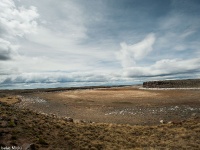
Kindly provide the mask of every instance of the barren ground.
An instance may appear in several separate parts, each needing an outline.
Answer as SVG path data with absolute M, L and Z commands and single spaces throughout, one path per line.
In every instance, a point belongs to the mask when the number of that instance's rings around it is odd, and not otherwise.
M 57 92 L 43 92 L 27 94 L 21 97 L 21 103 L 17 104 L 20 107 L 29 108 L 32 110 L 41 112 L 49 114 L 54 114 L 61 117 L 71 117 L 76 120 L 82 120 L 86 121 L 110 123 L 129 124 L 133 125 L 137 124 L 144 125 L 159 124 L 161 119 L 167 122 L 172 121 L 178 121 L 186 119 L 192 116 L 199 116 L 200 112 L 200 90 L 142 90 L 137 87 L 128 87 L 106 88 L 89 89 L 79 90 L 73 90 Z
M 0 91 L 0 145 L 1 149 L 12 148 L 19 149 L 23 148 L 33 150 L 37 149 L 42 150 L 112 150 L 153 149 L 190 149 L 199 150 L 200 148 L 200 96 L 200 90 L 141 90 L 136 87 L 119 87 L 117 88 L 103 88 L 83 90 L 72 90 L 53 92 L 43 92 L 46 90 L 36 90 L 28 91 L 24 90 L 14 91 Z M 76 121 L 70 122 L 62 117 L 71 117 Z

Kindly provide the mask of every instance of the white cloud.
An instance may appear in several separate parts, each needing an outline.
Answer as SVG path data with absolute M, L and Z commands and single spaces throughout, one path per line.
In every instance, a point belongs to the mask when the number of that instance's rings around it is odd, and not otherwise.
M 10 42 L 1 38 L 0 39 L 0 61 L 9 60 L 13 58 L 14 56 L 18 55 L 17 51 L 15 50 L 19 47 L 16 45 L 14 45 L 10 43 Z
M 52 5 L 58 3 L 54 1 L 49 2 L 34 2 L 36 5 L 40 14 L 32 16 L 32 22 L 35 22 L 37 26 L 32 26 L 34 33 L 24 34 L 27 33 L 17 28 L 15 33 L 19 32 L 23 33 L 23 37 L 19 42 L 20 48 L 19 50 L 20 56 L 16 58 L 16 61 L 8 62 L 4 62 L 4 69 L 8 67 L 12 70 L 14 68 L 18 68 L 19 71 L 24 72 L 33 72 L 59 70 L 92 70 L 95 66 L 97 70 L 101 61 L 108 61 L 113 56 L 113 52 L 108 51 L 108 52 L 103 51 L 100 47 L 95 46 L 90 46 L 81 44 L 81 42 L 87 39 L 87 29 L 85 24 L 87 24 L 87 20 L 85 20 L 85 15 L 81 7 L 78 3 L 70 1 L 61 2 L 50 10 L 51 9 L 44 9 L 42 6 L 48 5 L 46 6 Z M 18 9 L 13 2 L 13 9 Z M 7 34 L 13 36 L 17 34 Z M 37 8 L 33 6 L 29 8 Z M 36 20 L 39 15 L 41 17 Z M 19 21 L 18 17 L 15 18 Z M 16 39 L 20 39 L 17 36 Z M 20 10 L 17 11 L 20 12 Z
M 197 32 L 195 29 L 187 29 L 179 36 L 183 39 L 186 38 L 191 35 Z
M 1 21 L 0 27 L 2 30 L 6 30 L 7 34 L 4 36 L 23 36 L 24 34 L 34 32 L 34 31 L 37 26 L 37 22 L 34 20 L 39 17 L 39 14 L 37 12 L 37 11 L 36 7 L 32 6 L 29 6 L 31 7 L 27 9 L 22 6 L 22 7 L 17 8 L 13 0 L 2 0 L 0 3 L 0 23 Z
M 200 60 L 197 55 L 196 58 L 189 58 L 185 59 L 179 58 L 175 54 L 174 58 L 164 58 L 160 54 L 161 58 L 156 58 L 152 51 L 153 50 L 153 46 L 154 44 L 154 48 L 161 49 L 165 50 L 166 48 L 170 49 L 167 52 L 163 51 L 164 54 L 168 52 L 172 55 L 174 50 L 176 51 L 180 51 L 187 50 L 190 48 L 195 49 L 198 44 L 190 45 L 186 45 L 181 43 L 183 42 L 176 42 L 181 39 L 177 37 L 185 38 L 189 35 L 195 33 L 190 30 L 187 30 L 187 31 L 181 34 L 172 33 L 172 32 L 167 33 L 163 36 L 158 36 L 157 40 L 155 45 L 155 35 L 151 34 L 145 37 L 145 39 L 138 43 L 132 45 L 128 45 L 125 43 L 121 44 L 121 49 L 119 53 L 118 52 L 118 57 L 121 61 L 121 63 L 123 67 L 124 72 L 123 73 L 124 77 L 134 78 L 149 77 L 164 77 L 162 76 L 168 77 L 166 76 L 174 77 L 177 75 L 182 75 L 191 73 L 198 72 L 200 71 Z M 140 64 L 141 60 L 143 62 L 147 61 L 148 56 L 153 57 L 152 60 L 157 60 L 153 63 L 154 62 L 144 64 Z M 192 77 L 194 75 L 187 75 Z M 164 55 L 165 57 L 168 55 Z M 179 36 L 182 35 L 184 36 Z M 167 56 L 170 57 L 172 56 Z
M 22 37 L 26 34 L 33 33 L 37 27 L 37 24 L 36 19 L 40 16 L 38 15 L 36 7 L 32 6 L 31 5 L 28 9 L 22 6 L 21 7 L 17 7 L 14 2 L 13 0 L 1 0 L 0 3 L 0 33 L 1 31 L 0 38 L 0 57 L 1 65 L 0 70 L 1 68 L 0 74 L 8 74 L 12 72 L 13 74 L 13 70 L 19 70 L 15 68 L 17 66 L 13 67 L 13 66 L 17 61 L 20 56 L 18 52 L 20 46 L 17 42 L 17 37 Z M 8 60 L 5 62 L 3 61 Z
M 41 9 L 40 16 L 41 14 L 40 19 L 41 24 L 39 24 L 35 31 L 35 34 L 30 34 L 25 37 L 30 41 L 39 44 L 44 45 L 48 47 L 56 49 L 56 50 L 71 49 L 72 46 L 77 45 L 83 40 L 87 38 L 87 36 L 86 32 L 87 32 L 85 16 L 84 12 L 82 10 L 81 6 L 77 3 L 73 1 L 64 1 L 60 2 L 50 1 L 48 3 L 47 1 L 42 3 L 38 2 L 34 3 Z M 49 10 L 43 11 L 43 8 L 41 8 L 41 4 L 50 6 L 52 5 L 56 6 Z
M 23 83 L 54 83 L 61 82 L 59 83 L 74 82 L 101 82 L 116 81 L 119 79 L 115 77 L 118 75 L 116 74 L 115 74 L 104 72 L 63 72 L 47 72 L 43 73 L 39 72 L 40 73 L 25 73 L 17 74 L 2 76 L 0 78 L 0 82 L 3 86 L 3 84 Z
M 141 41 L 137 43 L 132 45 L 128 45 L 125 43 L 121 43 L 121 49 L 119 53 L 117 55 L 120 60 L 121 60 L 122 65 L 124 68 L 129 67 L 136 65 L 136 61 L 140 60 L 150 53 L 153 49 L 152 47 L 156 39 L 154 34 L 152 33 L 150 33 Z
M 16 36 L 22 37 L 24 34 L 33 32 L 37 26 L 37 22 L 35 20 L 39 15 L 36 8 L 32 6 L 28 9 L 24 8 L 23 6 L 18 8 L 15 4 L 13 0 L 3 0 L 1 1 L 0 2 L 0 33 L 1 31 L 0 38 L 0 60 L 9 60 L 15 58 L 19 55 L 17 50 L 19 47 L 19 45 L 15 43 L 16 39 L 15 41 Z
M 76 87 L 84 86 L 88 86 L 113 85 L 129 85 L 135 83 L 141 83 L 141 81 L 133 79 L 121 77 L 120 73 L 96 72 L 98 71 L 90 72 L 60 72 L 56 71 L 58 72 L 48 72 L 28 73 L 5 75 L 0 76 L 0 89 L 4 89 L 25 88 L 40 88 L 65 87 L 69 87 L 78 86 Z
M 185 60 L 181 59 L 165 59 L 157 61 L 153 65 L 142 67 L 134 67 L 126 68 L 124 74 L 125 76 L 130 77 L 138 77 L 159 76 L 163 76 L 181 74 L 193 72 L 200 71 L 200 59 L 196 58 L 194 58 L 192 59 Z

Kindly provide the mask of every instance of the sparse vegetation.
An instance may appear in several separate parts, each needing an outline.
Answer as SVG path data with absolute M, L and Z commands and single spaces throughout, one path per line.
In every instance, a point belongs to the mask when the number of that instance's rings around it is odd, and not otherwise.
M 1 120 L 0 121 L 1 126 L 0 127 L 0 141 L 1 145 L 7 146 L 12 145 L 16 145 L 20 146 L 25 143 L 34 144 L 35 149 L 83 149 L 87 150 L 89 149 L 93 150 L 110 149 L 141 149 L 145 148 L 158 149 L 164 148 L 173 149 L 200 149 L 200 118 L 193 118 L 189 120 L 180 122 L 178 123 L 164 124 L 156 126 L 139 126 L 123 125 L 100 123 L 73 123 L 67 122 L 62 119 L 54 118 L 44 115 L 36 113 L 26 109 L 20 109 L 10 105 L 4 103 L 0 103 Z M 14 119 L 13 114 L 16 114 Z
M 146 91 L 140 90 L 134 87 L 123 87 L 118 88 L 84 90 L 77 90 L 71 89 L 70 91 L 58 92 L 51 92 L 59 89 L 30 90 L 22 90 L 0 91 L 0 147 L 13 146 L 32 147 L 32 149 L 42 149 L 85 150 L 106 150 L 121 149 L 125 150 L 138 149 L 200 149 L 200 130 L 199 105 L 199 97 L 200 93 L 196 90 L 192 91 Z M 127 108 L 126 111 L 129 112 L 129 107 L 134 109 L 134 113 L 138 113 L 137 115 L 126 117 L 121 108 Z M 62 112 L 69 110 L 72 115 L 75 111 L 78 116 L 66 116 L 63 118 L 57 113 L 55 116 L 55 112 Z M 30 102 L 27 106 L 28 101 L 23 102 L 21 98 L 15 95 L 21 95 L 28 98 Z M 112 113 L 118 111 L 119 115 L 105 115 L 105 109 Z M 134 122 L 140 125 L 122 124 L 127 121 Z M 82 119 L 77 122 L 76 117 Z M 118 124 L 114 124 L 116 120 L 119 120 Z M 96 117 L 99 121 L 92 120 Z M 168 113 L 162 113 L 168 110 Z M 173 109 L 176 110 L 174 114 Z M 145 125 L 142 123 L 146 121 Z M 160 110 L 157 112 L 154 110 Z M 112 117 L 115 117 L 112 121 Z M 86 121 L 88 119 L 92 121 Z M 154 125 L 151 124 L 153 121 Z M 41 113 L 46 111 L 46 113 Z M 102 117 L 100 121 L 100 116 Z
M 17 97 L 18 96 L 9 96 L 5 94 L 1 93 L 0 94 L 0 101 L 3 102 L 10 104 L 14 104 L 20 101 L 19 100 Z

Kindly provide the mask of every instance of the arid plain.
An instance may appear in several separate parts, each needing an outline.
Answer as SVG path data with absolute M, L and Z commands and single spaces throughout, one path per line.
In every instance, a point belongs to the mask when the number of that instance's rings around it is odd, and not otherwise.
M 140 89 L 140 87 L 132 86 L 125 87 L 101 88 L 73 90 L 53 92 L 39 92 L 35 93 L 27 94 L 21 97 L 21 101 L 22 102 L 18 103 L 19 107 L 25 107 L 35 111 L 37 111 L 48 114 L 54 114 L 60 117 L 70 117 L 77 121 L 80 120 L 88 122 L 96 122 L 128 124 L 134 125 L 137 124 L 141 125 L 145 125 L 159 124 L 162 119 L 164 122 L 175 121 L 180 121 L 191 117 L 192 115 L 195 116 L 199 115 L 200 109 L 200 90 L 178 90 L 150 90 Z

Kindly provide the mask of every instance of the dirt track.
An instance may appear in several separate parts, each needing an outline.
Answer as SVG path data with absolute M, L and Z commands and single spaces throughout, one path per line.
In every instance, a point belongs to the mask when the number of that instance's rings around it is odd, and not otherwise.
M 52 113 L 62 117 L 66 116 L 71 117 L 77 120 L 82 120 L 96 122 L 116 123 L 125 124 L 159 124 L 160 120 L 169 121 L 177 121 L 186 119 L 192 116 L 200 116 L 200 90 L 146 90 L 138 89 L 138 87 L 119 87 L 117 88 L 103 88 L 83 90 L 75 90 L 59 92 L 41 92 L 37 93 L 27 94 L 22 97 L 22 102 L 16 105 L 22 107 L 29 108 L 35 111 L 38 111 L 49 114 Z

